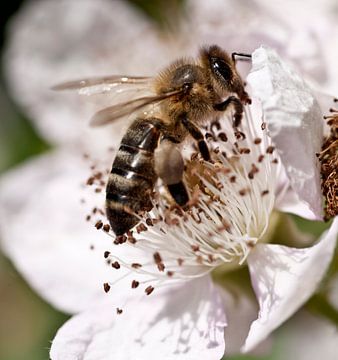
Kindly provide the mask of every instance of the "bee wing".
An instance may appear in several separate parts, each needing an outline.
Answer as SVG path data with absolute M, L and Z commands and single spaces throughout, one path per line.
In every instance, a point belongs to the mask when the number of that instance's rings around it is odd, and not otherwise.
M 103 125 L 108 124 L 120 118 L 130 114 L 143 108 L 149 105 L 158 103 L 173 96 L 177 95 L 183 91 L 181 90 L 177 90 L 169 92 L 163 94 L 138 98 L 125 102 L 120 103 L 106 108 L 97 112 L 92 118 L 90 124 L 92 126 L 99 126 Z
M 153 78 L 151 77 L 136 76 L 118 75 L 109 75 L 111 76 L 96 77 L 88 78 L 65 82 L 52 87 L 52 90 L 60 91 L 67 90 L 77 90 L 80 95 L 85 95 L 90 96 L 90 95 L 110 93 L 112 92 L 116 93 L 120 93 L 128 89 L 134 90 L 140 89 L 140 90 L 150 86 Z

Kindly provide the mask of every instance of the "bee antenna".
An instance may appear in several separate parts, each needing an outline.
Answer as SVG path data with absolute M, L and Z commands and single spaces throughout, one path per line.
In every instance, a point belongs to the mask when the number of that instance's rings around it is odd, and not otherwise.
M 236 57 L 239 57 L 239 60 L 245 60 L 248 58 L 251 59 L 252 58 L 251 54 L 241 53 L 233 52 L 231 55 L 232 59 L 235 63 L 236 59 Z M 240 59 L 242 58 L 246 58 L 246 59 Z

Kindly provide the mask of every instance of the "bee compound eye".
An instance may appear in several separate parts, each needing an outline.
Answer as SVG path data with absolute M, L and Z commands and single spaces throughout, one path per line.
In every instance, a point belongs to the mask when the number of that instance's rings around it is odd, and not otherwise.
M 212 69 L 216 75 L 220 76 L 226 81 L 227 81 L 231 80 L 232 76 L 232 70 L 230 66 L 222 59 L 216 58 L 211 58 L 211 65 Z

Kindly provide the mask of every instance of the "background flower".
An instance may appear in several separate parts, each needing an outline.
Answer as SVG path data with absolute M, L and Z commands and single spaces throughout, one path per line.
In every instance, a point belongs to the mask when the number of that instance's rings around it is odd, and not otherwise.
M 72 232 L 86 227 L 79 224 L 82 218 L 80 205 L 72 201 L 81 199 L 80 190 L 72 181 L 85 175 L 87 165 L 79 159 L 74 161 L 74 150 L 89 151 L 95 157 L 106 156 L 106 148 L 118 139 L 119 126 L 113 127 L 111 132 L 107 129 L 88 131 L 85 119 L 89 118 L 96 105 L 85 103 L 74 96 L 54 94 L 47 89 L 56 82 L 75 77 L 120 72 L 153 74 L 175 56 L 195 54 L 199 43 L 216 42 L 230 51 L 239 47 L 244 51 L 250 51 L 262 42 L 275 47 L 283 54 L 298 64 L 300 70 L 325 89 L 337 92 L 336 48 L 331 45 L 333 34 L 337 34 L 337 9 L 334 1 L 309 2 L 304 12 L 302 2 L 276 2 L 272 5 L 266 1 L 247 2 L 211 1 L 187 1 L 183 20 L 173 36 L 166 35 L 139 11 L 131 7 L 125 2 L 91 1 L 49 1 L 27 4 L 9 28 L 10 39 L 5 56 L 5 75 L 11 91 L 21 108 L 32 120 L 39 133 L 55 146 L 64 148 L 48 157 L 27 165 L 24 170 L 8 175 L 7 180 L 11 187 L 6 191 L 7 203 L 15 204 L 13 212 L 18 223 L 22 225 L 22 235 L 13 236 L 10 224 L 1 225 L 2 238 L 14 239 L 5 243 L 6 254 L 10 254 L 19 269 L 30 278 L 33 286 L 49 288 L 48 300 L 53 303 L 53 283 L 49 282 L 55 261 L 74 263 L 77 258 L 86 259 L 90 251 L 90 235 L 86 229 L 82 234 L 88 246 L 83 253 L 75 243 L 69 251 L 69 241 L 74 239 Z M 96 277 L 106 269 L 98 269 L 93 276 L 88 273 L 88 283 L 93 285 L 93 297 L 99 291 Z M 36 214 L 41 211 L 49 216 L 41 219 L 24 211 L 26 206 L 36 206 Z M 62 208 L 56 208 L 62 195 L 65 207 L 71 207 L 73 216 L 69 218 Z M 33 279 L 36 271 L 46 273 L 45 281 L 39 283 Z M 84 284 L 65 282 L 65 286 L 80 292 Z M 66 296 L 63 304 L 56 304 L 66 311 L 73 311 Z M 38 255 L 22 257 L 22 251 L 36 249 Z M 45 233 L 43 224 L 48 220 L 54 231 Z M 47 257 L 48 245 L 55 248 L 54 258 Z M 25 187 L 11 180 L 19 177 L 25 178 Z M 16 137 L 12 148 L 22 146 L 22 138 Z M 67 274 L 58 273 L 55 281 L 63 282 Z M 80 296 L 83 306 L 92 299 Z M 22 250 L 15 245 L 24 239 Z M 39 141 L 36 151 L 44 147 Z M 36 201 L 45 197 L 50 202 Z M 74 162 L 80 165 L 76 169 L 72 166 Z M 59 247 L 60 243 L 66 243 L 66 247 Z M 31 195 L 27 189 L 35 189 Z M 57 223 L 63 225 L 54 230 Z M 45 238 L 51 239 L 47 246 Z M 87 271 L 84 267 L 78 272 Z

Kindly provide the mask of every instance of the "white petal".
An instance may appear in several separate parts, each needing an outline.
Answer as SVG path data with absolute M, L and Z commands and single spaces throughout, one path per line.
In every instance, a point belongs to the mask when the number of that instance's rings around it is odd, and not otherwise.
M 322 197 L 320 181 L 319 163 L 315 154 L 319 152 L 321 148 L 323 133 L 323 121 L 320 108 L 310 89 L 299 76 L 285 63 L 279 57 L 273 49 L 259 48 L 253 54 L 253 67 L 247 79 L 253 90 L 254 95 L 261 99 L 264 112 L 264 118 L 268 125 L 269 133 L 275 143 L 292 186 L 302 200 L 307 203 L 317 219 L 322 219 Z
M 107 360 L 111 359 L 128 360 L 132 359 L 143 360 L 153 360 L 157 359 L 170 360 L 174 359 L 185 360 L 205 359 L 218 360 L 224 355 L 224 332 L 225 320 L 221 298 L 208 276 L 185 284 L 169 291 L 164 292 L 156 288 L 150 296 L 144 296 L 128 303 L 122 308 L 123 314 L 117 315 L 115 306 L 109 305 L 93 308 L 75 317 L 66 323 L 58 332 L 53 342 L 50 355 L 52 360 L 73 360 L 77 359 L 94 360 Z
M 301 360 L 323 359 L 328 360 L 334 360 L 337 358 L 338 348 L 338 334 L 336 326 L 324 319 L 316 315 L 312 315 L 305 311 L 301 311 L 286 323 L 279 333 L 279 347 L 284 350 L 276 355 L 276 360 L 294 359 Z
M 82 133 L 87 127 L 90 118 L 97 106 L 87 101 L 76 94 L 54 92 L 49 88 L 59 82 L 93 76 L 99 76 L 111 74 L 152 75 L 155 68 L 159 69 L 167 61 L 171 50 L 169 45 L 164 46 L 155 30 L 155 26 L 125 1 L 93 0 L 61 0 L 59 1 L 42 1 L 26 2 L 10 24 L 8 44 L 5 54 L 5 71 L 10 89 L 15 98 L 35 123 L 42 135 L 52 142 L 61 143 L 86 140 Z M 102 106 L 107 106 L 112 99 L 107 95 L 94 98 Z
M 317 244 L 310 248 L 301 249 L 289 248 L 284 246 L 267 244 L 259 244 L 248 257 L 248 262 L 253 286 L 260 308 L 258 318 L 252 325 L 244 346 L 241 351 L 247 352 L 252 349 L 303 305 L 313 293 L 316 289 L 325 273 L 332 258 L 336 243 L 338 231 L 338 218 L 336 218 L 331 227 L 321 238 Z
M 227 317 L 227 326 L 225 329 L 225 354 L 228 356 L 239 354 L 248 333 L 251 323 L 256 319 L 258 311 L 258 304 L 253 294 L 248 294 L 239 286 L 234 287 L 232 283 L 227 289 L 220 289 L 220 291 L 224 304 Z M 268 337 L 254 349 L 249 353 L 253 355 L 260 356 L 267 354 L 271 350 L 272 338 Z
M 92 224 L 85 221 L 86 214 L 90 212 L 94 202 L 98 206 L 104 203 L 103 194 L 92 200 L 82 187 L 90 173 L 87 164 L 80 158 L 72 154 L 68 148 L 62 152 L 58 152 L 40 157 L 8 173 L 0 180 L 0 234 L 2 248 L 36 291 L 52 304 L 61 310 L 72 313 L 80 311 L 107 295 L 103 292 L 102 283 L 114 277 L 113 269 L 106 264 L 102 253 L 111 246 L 111 240 L 101 231 L 97 231 Z M 81 205 L 80 200 L 84 197 L 91 201 Z

